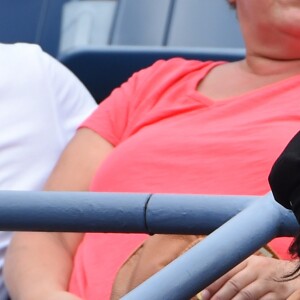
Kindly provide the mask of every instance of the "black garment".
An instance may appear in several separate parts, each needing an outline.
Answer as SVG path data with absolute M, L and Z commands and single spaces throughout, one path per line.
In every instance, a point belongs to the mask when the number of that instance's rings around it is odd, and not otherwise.
M 288 209 L 292 209 L 299 223 L 300 223 L 300 130 L 293 138 L 286 147 L 282 153 L 276 161 L 273 166 L 269 176 L 269 183 L 271 187 L 275 200 Z

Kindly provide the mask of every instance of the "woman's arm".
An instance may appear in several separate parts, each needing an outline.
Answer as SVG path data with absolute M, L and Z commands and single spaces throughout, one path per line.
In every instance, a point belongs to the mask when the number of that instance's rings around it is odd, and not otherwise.
M 66 292 L 68 287 L 69 280 L 73 265 L 73 258 L 76 252 L 78 246 L 84 234 L 72 233 L 29 233 L 16 233 L 13 239 L 6 255 L 4 271 L 5 281 L 12 299 L 32 300 L 49 299 L 57 299 L 74 300 L 78 298 Z M 113 150 L 113 146 L 94 132 L 88 129 L 80 129 L 66 148 L 47 182 L 45 186 L 45 190 L 65 191 L 86 191 L 94 174 L 101 163 L 109 154 Z

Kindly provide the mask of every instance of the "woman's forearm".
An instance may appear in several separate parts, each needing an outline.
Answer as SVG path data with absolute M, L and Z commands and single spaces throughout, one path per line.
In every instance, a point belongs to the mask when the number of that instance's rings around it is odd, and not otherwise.
M 5 261 L 4 273 L 5 279 L 10 295 L 13 300 L 60 300 L 74 300 L 78 298 L 66 293 L 68 286 L 70 277 L 73 267 L 73 258 L 83 235 L 79 233 L 27 233 L 16 233 L 8 249 Z M 113 146 L 93 131 L 86 129 L 80 129 L 63 152 L 57 164 L 47 182 L 45 186 L 45 190 L 52 191 L 87 191 L 91 180 L 97 169 L 113 149 Z
M 76 233 L 16 233 L 7 253 L 5 260 L 4 275 L 5 281 L 11 298 L 15 300 L 27 300 L 54 299 L 55 297 L 61 299 L 79 299 L 63 292 L 68 291 L 68 286 L 73 264 L 73 257 L 76 251 L 77 247 L 81 240 L 83 235 Z

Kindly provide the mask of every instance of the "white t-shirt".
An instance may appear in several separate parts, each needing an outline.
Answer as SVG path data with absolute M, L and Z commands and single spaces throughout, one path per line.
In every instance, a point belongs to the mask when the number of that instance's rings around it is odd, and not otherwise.
M 41 50 L 39 46 L 26 44 L 16 44 L 12 45 L 0 44 L 0 171 L 0 190 L 41 190 L 47 178 L 54 166 L 61 152 L 73 135 L 78 125 L 95 109 L 96 104 L 87 90 L 72 73 L 53 58 Z M 11 233 L 5 232 L 0 232 L 0 300 L 6 298 L 2 277 L 3 256 L 11 237 Z

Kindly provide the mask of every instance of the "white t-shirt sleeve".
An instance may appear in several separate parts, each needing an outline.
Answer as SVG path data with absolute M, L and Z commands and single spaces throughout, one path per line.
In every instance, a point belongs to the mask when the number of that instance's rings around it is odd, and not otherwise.
M 0 43 L 0 76 L 1 90 L 0 113 L 0 127 L 3 129 L 0 134 L 0 149 L 1 153 L 0 166 L 0 190 L 41 190 L 64 148 L 75 132 L 78 127 L 97 106 L 91 95 L 83 85 L 69 70 L 56 60 L 42 51 L 38 45 L 20 44 L 8 45 Z M 2 270 L 4 254 L 12 234 L 8 232 L 0 232 L 0 300 L 5 299 L 6 292 L 4 286 L 2 275 Z
M 44 73 L 48 80 L 49 85 L 49 90 L 53 92 L 52 98 L 57 110 L 61 127 L 64 132 L 64 136 L 69 140 L 73 136 L 74 132 L 78 127 L 91 113 L 95 109 L 97 105 L 91 95 L 85 87 L 75 75 L 63 65 L 49 55 L 41 51 L 40 55 L 42 56 L 43 66 L 45 69 Z

